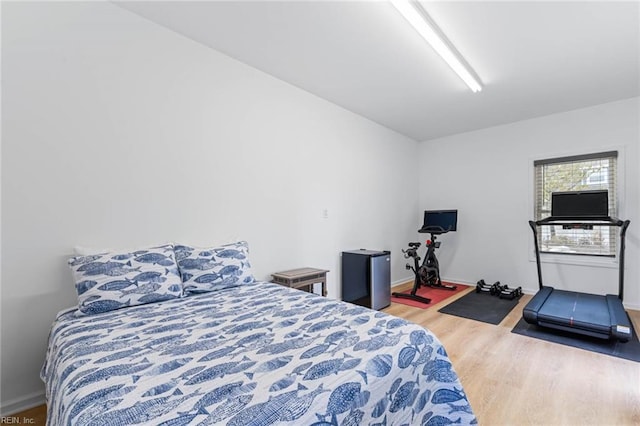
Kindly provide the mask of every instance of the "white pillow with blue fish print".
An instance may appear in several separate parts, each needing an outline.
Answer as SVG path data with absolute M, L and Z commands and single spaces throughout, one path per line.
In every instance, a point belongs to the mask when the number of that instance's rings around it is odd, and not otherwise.
M 111 252 L 76 256 L 69 259 L 68 263 L 72 270 L 78 297 L 78 316 L 102 313 L 126 307 L 174 299 L 182 296 L 182 283 L 175 259 L 175 255 L 172 244 L 131 251 Z
M 197 248 L 184 245 L 175 245 L 174 248 L 177 262 L 182 281 L 185 294 L 209 292 L 242 285 L 254 282 L 255 278 L 252 273 L 248 255 L 249 250 L 247 241 L 241 241 L 231 244 L 208 248 Z

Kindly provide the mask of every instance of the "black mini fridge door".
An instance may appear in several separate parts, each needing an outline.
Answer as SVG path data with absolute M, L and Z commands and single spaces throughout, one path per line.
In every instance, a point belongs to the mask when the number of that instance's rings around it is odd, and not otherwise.
M 342 253 L 342 300 L 377 310 L 382 309 L 390 305 L 391 298 L 390 281 L 390 251 L 375 251 L 362 249 L 360 250 L 346 251 Z

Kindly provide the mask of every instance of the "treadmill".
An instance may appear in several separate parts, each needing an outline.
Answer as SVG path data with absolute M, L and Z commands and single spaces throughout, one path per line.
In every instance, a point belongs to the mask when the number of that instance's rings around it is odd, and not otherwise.
M 523 309 L 523 318 L 527 323 L 603 339 L 616 339 L 626 343 L 631 337 L 631 324 L 623 305 L 624 285 L 624 266 L 625 234 L 631 221 L 608 217 L 608 202 L 607 191 L 572 191 L 552 193 L 552 216 L 538 221 L 528 221 L 533 233 L 539 285 L 539 290 Z M 590 229 L 594 226 L 620 227 L 619 275 L 618 294 L 599 295 L 554 289 L 553 287 L 543 285 L 537 231 L 537 227 L 559 225 L 566 229 Z

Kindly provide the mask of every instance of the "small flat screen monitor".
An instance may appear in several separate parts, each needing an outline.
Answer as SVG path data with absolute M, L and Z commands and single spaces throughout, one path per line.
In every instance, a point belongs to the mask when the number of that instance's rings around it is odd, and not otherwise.
M 457 210 L 428 210 L 424 212 L 424 220 L 423 225 L 419 232 L 425 232 L 440 233 L 456 231 L 457 227 Z
M 578 191 L 556 192 L 552 192 L 551 216 L 555 218 L 566 218 L 585 219 L 590 218 L 595 219 L 608 217 L 608 190 L 590 190 L 588 191 Z

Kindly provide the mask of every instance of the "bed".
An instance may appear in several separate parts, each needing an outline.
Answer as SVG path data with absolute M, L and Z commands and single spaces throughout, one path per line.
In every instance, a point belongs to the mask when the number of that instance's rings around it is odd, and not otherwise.
M 92 303 L 79 302 L 79 307 L 60 312 L 53 323 L 41 376 L 46 386 L 48 425 L 208 425 L 212 424 L 239 425 L 417 425 L 476 424 L 476 419 L 444 348 L 430 331 L 402 319 L 362 307 L 270 283 L 244 279 L 238 285 L 173 297 L 164 296 L 153 302 L 122 306 L 103 312 L 86 314 L 78 311 Z M 129 290 L 116 290 L 131 302 L 131 295 L 144 284 L 138 283 Z M 141 274 L 139 269 L 129 266 L 129 273 Z M 168 275 L 172 270 L 171 265 L 161 265 Z M 218 281 L 224 280 L 224 274 L 218 274 Z

